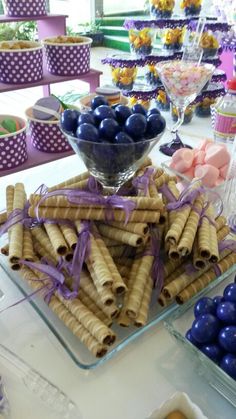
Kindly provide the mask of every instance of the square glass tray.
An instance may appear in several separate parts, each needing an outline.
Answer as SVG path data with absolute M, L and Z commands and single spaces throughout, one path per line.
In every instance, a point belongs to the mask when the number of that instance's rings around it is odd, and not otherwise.
M 214 281 L 204 290 L 182 306 L 178 307 L 164 322 L 165 326 L 172 336 L 176 339 L 180 346 L 184 347 L 188 352 L 194 361 L 193 364 L 196 365 L 195 371 L 197 370 L 198 374 L 204 377 L 207 382 L 225 398 L 236 408 L 236 381 L 227 374 L 218 366 L 185 338 L 185 334 L 191 326 L 194 319 L 193 307 L 195 303 L 200 297 L 205 296 L 213 297 L 217 295 L 222 295 L 226 285 L 233 281 L 233 275 L 236 271 L 236 264 Z

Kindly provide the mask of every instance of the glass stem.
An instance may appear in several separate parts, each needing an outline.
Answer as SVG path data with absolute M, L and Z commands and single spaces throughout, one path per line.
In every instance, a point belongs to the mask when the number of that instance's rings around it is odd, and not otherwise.
M 171 130 L 171 133 L 176 134 L 176 132 L 177 132 L 179 128 L 182 124 L 184 120 L 184 115 L 186 108 L 187 107 L 180 107 L 182 108 L 177 108 L 178 119 L 176 123 L 177 124 L 174 124 Z

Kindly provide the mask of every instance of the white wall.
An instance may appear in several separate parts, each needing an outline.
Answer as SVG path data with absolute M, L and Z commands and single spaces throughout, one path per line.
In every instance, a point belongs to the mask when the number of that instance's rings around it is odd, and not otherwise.
M 67 19 L 67 24 L 75 29 L 76 29 L 78 24 L 88 22 L 91 20 L 92 9 L 90 0 L 50 0 L 50 12 L 56 14 L 66 14 L 70 16 Z
M 144 6 L 144 0 L 123 0 L 119 2 L 120 1 L 110 0 L 103 0 L 103 4 L 104 12 L 105 14 L 112 13 L 119 13 L 128 11 L 133 10 L 131 11 L 138 10 L 142 10 Z

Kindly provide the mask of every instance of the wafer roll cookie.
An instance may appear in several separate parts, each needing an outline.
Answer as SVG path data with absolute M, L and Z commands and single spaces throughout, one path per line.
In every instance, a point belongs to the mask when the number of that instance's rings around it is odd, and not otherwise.
M 194 268 L 202 270 L 203 269 L 207 266 L 208 261 L 207 259 L 200 256 L 199 249 L 198 234 L 195 238 L 195 240 L 193 246 L 193 264 Z
M 103 240 L 107 247 L 107 248 L 112 247 L 120 246 L 121 244 L 121 243 L 115 240 L 105 237 L 103 237 Z
M 1 253 L 6 256 L 10 255 L 9 254 L 9 244 L 7 244 L 1 247 Z
M 108 306 L 103 303 L 91 278 L 86 272 L 82 271 L 81 274 L 80 288 L 92 299 L 95 303 L 109 318 L 113 318 L 117 316 L 119 311 L 117 307 L 114 303 L 112 303 Z
M 191 253 L 198 226 L 204 202 L 204 198 L 201 194 L 194 202 L 188 219 L 186 223 L 182 234 L 177 247 L 177 251 L 179 252 L 181 256 L 186 256 L 190 254 Z
M 169 260 L 166 262 L 165 262 L 163 267 L 164 271 L 164 278 L 168 277 L 171 273 L 172 273 L 183 263 L 182 260 L 178 259 L 180 260 Z
M 152 161 L 150 157 L 146 157 L 141 165 L 139 169 L 140 170 L 144 169 L 149 166 L 152 166 Z
M 207 272 L 204 273 L 198 278 L 194 281 L 180 293 L 177 295 L 176 300 L 178 304 L 182 304 L 187 301 L 196 294 L 203 289 L 211 282 L 217 277 L 216 273 L 214 270 L 214 268 L 210 268 Z M 217 265 L 220 269 L 222 273 L 226 272 L 235 262 L 236 264 L 236 254 L 234 253 L 230 253 L 229 255 L 222 259 L 222 261 L 218 262 Z
M 128 290 L 126 294 L 124 296 L 122 308 L 119 315 L 117 319 L 117 323 L 121 326 L 123 327 L 127 327 L 131 324 L 131 320 L 127 315 L 127 305 L 129 298 L 130 293 L 136 276 L 141 263 L 141 258 L 133 261 L 133 262 L 128 280 L 127 285 L 128 283 Z
M 66 254 L 69 250 L 67 244 L 61 231 L 58 225 L 56 224 L 44 223 L 44 227 L 46 231 L 52 246 L 54 250 L 57 254 L 61 256 Z
M 164 184 L 168 182 L 169 178 L 169 175 L 164 172 L 164 173 L 159 176 L 154 178 L 154 180 L 157 190 Z
M 90 333 L 93 336 L 97 339 L 99 343 L 107 345 L 111 345 L 115 340 L 115 336 L 114 332 L 110 329 L 95 316 L 79 299 L 67 300 L 62 297 L 59 293 L 55 293 L 57 297 L 73 315 Z
M 109 250 L 110 254 L 114 259 L 122 257 L 126 252 L 127 254 L 127 247 L 126 249 L 125 245 L 119 245 L 121 246 L 110 247 Z
M 70 248 L 70 249 L 75 250 L 78 238 L 75 230 L 70 226 L 66 224 L 59 224 L 59 227 L 63 235 L 65 240 Z
M 5 211 L 6 212 L 1 212 L 0 215 L 0 224 L 2 224 L 6 222 L 7 218 L 7 212 Z
M 53 186 L 54 187 L 48 188 L 48 192 L 51 192 L 58 189 L 65 188 L 69 187 L 69 185 L 73 184 L 85 179 L 88 179 L 89 175 L 89 172 L 85 172 L 81 174 L 71 178 L 58 184 Z
M 34 252 L 32 235 L 31 234 L 31 230 L 26 228 L 24 228 L 23 237 L 23 259 L 27 260 L 28 261 L 35 261 L 36 257 Z
M 198 229 L 198 235 L 197 233 L 198 243 L 198 252 L 201 257 L 205 259 L 209 259 L 211 255 L 210 242 L 209 240 L 210 236 L 210 225 L 209 221 L 206 217 L 202 217 L 201 224 Z
M 46 256 L 47 254 L 51 257 L 56 260 L 59 260 L 59 256 L 57 254 L 54 250 L 48 236 L 45 231 L 42 227 L 34 227 L 31 231 L 34 240 L 35 238 L 46 251 Z
M 180 192 L 176 185 L 176 181 L 172 180 L 169 180 L 167 183 L 168 188 L 172 194 L 175 198 L 177 200 L 179 199 L 180 193 Z
M 118 264 L 117 262 L 116 264 L 117 270 L 118 270 L 120 274 L 124 281 L 124 277 L 127 280 L 130 274 L 130 268 L 126 266 Z
M 106 326 L 110 327 L 112 324 L 112 319 L 107 316 L 106 315 L 96 304 L 81 288 L 79 291 L 79 299 L 89 310 L 93 312 L 93 314 L 103 322 Z
M 94 268 L 93 264 L 87 261 L 87 267 L 89 271 L 91 277 L 98 293 L 102 302 L 104 305 L 108 306 L 115 303 L 115 297 L 112 291 L 111 286 L 102 286 L 100 282 L 100 278 L 97 275 L 97 273 Z M 110 277 L 112 279 L 111 274 Z
M 15 223 L 11 228 L 10 231 L 9 254 L 9 260 L 11 264 L 20 262 L 19 261 L 23 255 L 23 224 L 19 223 Z M 24 207 L 26 200 L 24 186 L 22 183 L 18 183 L 15 185 L 13 205 L 13 210 L 18 209 L 23 211 Z
M 13 185 L 8 185 L 6 189 L 6 202 L 7 216 L 8 218 L 13 209 L 14 193 L 14 189 L 15 189 Z
M 185 272 L 186 268 L 184 263 L 183 263 L 178 267 L 169 275 L 165 278 L 164 277 L 164 281 L 163 288 Z
M 116 240 L 129 245 L 135 247 L 139 246 L 143 244 L 143 236 L 138 235 L 134 233 L 129 232 L 110 226 L 103 224 L 99 224 L 98 229 L 101 235 L 106 237 L 115 239 Z
M 112 286 L 112 291 L 115 295 L 120 294 L 121 294 L 127 291 L 127 288 L 110 254 L 108 249 L 103 241 L 100 237 L 96 237 L 95 239 L 109 270 L 112 276 L 113 281 Z
M 153 287 L 153 282 L 150 276 L 147 280 L 144 291 L 143 297 L 139 311 L 138 315 L 135 320 L 134 322 L 135 326 L 140 327 L 144 326 L 147 322 L 149 309 Z
M 91 264 L 92 264 L 98 278 L 99 284 L 99 286 L 103 287 L 106 286 L 111 286 L 113 281 L 112 282 L 112 277 L 111 273 L 108 268 L 103 256 L 95 239 L 91 234 L 90 237 L 90 253 L 88 259 Z
M 163 307 L 163 308 L 168 306 L 169 305 L 173 302 L 173 300 L 167 299 L 162 292 L 161 292 L 159 296 L 158 295 L 158 300 L 157 300 L 161 307 Z
M 220 230 L 217 231 L 217 239 L 218 243 L 224 239 L 230 232 L 230 227 L 227 225 L 223 226 Z
M 222 216 L 218 216 L 215 220 L 215 224 L 217 232 L 218 231 L 225 226 L 227 221 L 225 217 L 221 215 Z
M 62 219 L 68 219 L 72 221 L 81 220 L 89 220 L 106 221 L 107 217 L 106 210 L 102 209 L 86 208 L 64 208 L 40 207 L 38 210 L 38 214 L 39 218 Z M 129 217 L 129 222 L 157 223 L 159 222 L 160 214 L 158 211 L 138 210 L 133 210 Z M 126 218 L 126 215 L 124 211 L 120 209 L 113 209 L 112 212 L 114 221 L 121 221 L 125 222 Z M 36 214 L 35 207 L 30 205 L 28 212 L 29 216 L 35 218 Z
M 109 225 L 116 227 L 120 229 L 134 233 L 138 235 L 144 236 L 148 234 L 149 232 L 149 227 L 147 223 L 133 223 L 129 222 L 126 224 L 118 222 L 109 222 Z
M 169 248 L 168 253 L 169 258 L 173 261 L 177 261 L 182 259 L 180 259 L 180 254 L 177 249 L 177 245 L 169 244 Z
M 210 254 L 211 252 L 210 258 L 210 262 L 215 263 L 219 260 L 219 256 L 218 243 L 216 226 L 212 223 L 210 223 Z M 215 219 L 214 215 L 214 211 L 211 205 L 210 205 L 207 211 L 207 212 L 213 221 L 213 223 Z
M 149 255 L 141 257 L 141 261 L 136 277 L 130 290 L 129 297 L 126 308 L 126 313 L 131 319 L 135 319 L 138 315 L 142 300 L 147 279 L 150 275 L 150 273 L 154 259 L 154 257 Z
M 66 307 L 63 303 L 62 303 L 53 295 L 50 301 L 49 306 L 52 310 L 63 322 L 72 332 L 76 336 L 81 340 L 93 355 L 99 358 L 103 357 L 107 351 L 106 346 L 99 343 L 96 338 L 94 338 L 86 328 L 79 322 L 76 319 Z
M 42 245 L 37 239 L 33 238 L 33 242 L 34 252 L 38 255 L 40 259 L 43 258 L 45 258 L 50 261 L 54 264 L 56 265 L 58 261 L 57 256 L 56 254 L 56 257 L 52 248 L 52 253 L 49 253 Z
M 177 245 L 181 236 L 181 235 L 186 223 L 191 211 L 191 206 L 187 205 L 180 209 L 182 210 L 175 211 L 175 218 L 173 222 L 170 226 L 170 228 L 166 235 L 166 236 L 165 240 L 170 242 L 170 244 Z

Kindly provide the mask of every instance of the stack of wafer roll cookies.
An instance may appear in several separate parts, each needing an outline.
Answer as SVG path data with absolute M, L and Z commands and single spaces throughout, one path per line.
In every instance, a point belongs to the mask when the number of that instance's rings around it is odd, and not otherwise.
M 236 261 L 235 245 L 227 245 L 230 231 L 223 216 L 215 214 L 212 204 L 208 202 L 207 195 L 199 182 L 195 181 L 185 192 L 180 194 L 176 178 L 170 176 L 161 169 L 153 166 L 149 158 L 124 189 L 130 192 L 118 197 L 121 201 L 132 206 L 128 213 L 123 209 L 122 205 L 118 207 L 106 204 L 107 197 L 98 192 L 94 200 L 87 201 L 83 199 L 72 202 L 70 198 L 74 194 L 80 198 L 80 191 L 91 193 L 88 185 L 91 179 L 87 172 L 47 189 L 44 194 L 34 193 L 27 197 L 23 184 L 9 185 L 6 190 L 6 209 L 0 213 L 0 230 L 13 218 L 19 216 L 10 228 L 4 230 L 6 240 L 1 248 L 1 253 L 7 258 L 11 269 L 18 270 L 21 277 L 44 298 L 50 308 L 95 357 L 103 357 L 119 336 L 119 327 L 142 327 L 148 322 L 150 307 L 156 307 L 156 312 L 174 302 L 182 304 L 205 287 L 221 273 L 226 272 Z M 39 267 L 45 267 L 45 263 L 51 265 L 64 279 L 63 285 L 73 297 L 69 298 L 60 291 L 60 286 L 55 288 L 48 299 L 48 290 L 52 290 L 53 280 Z M 116 323 L 116 334 L 112 328 Z

